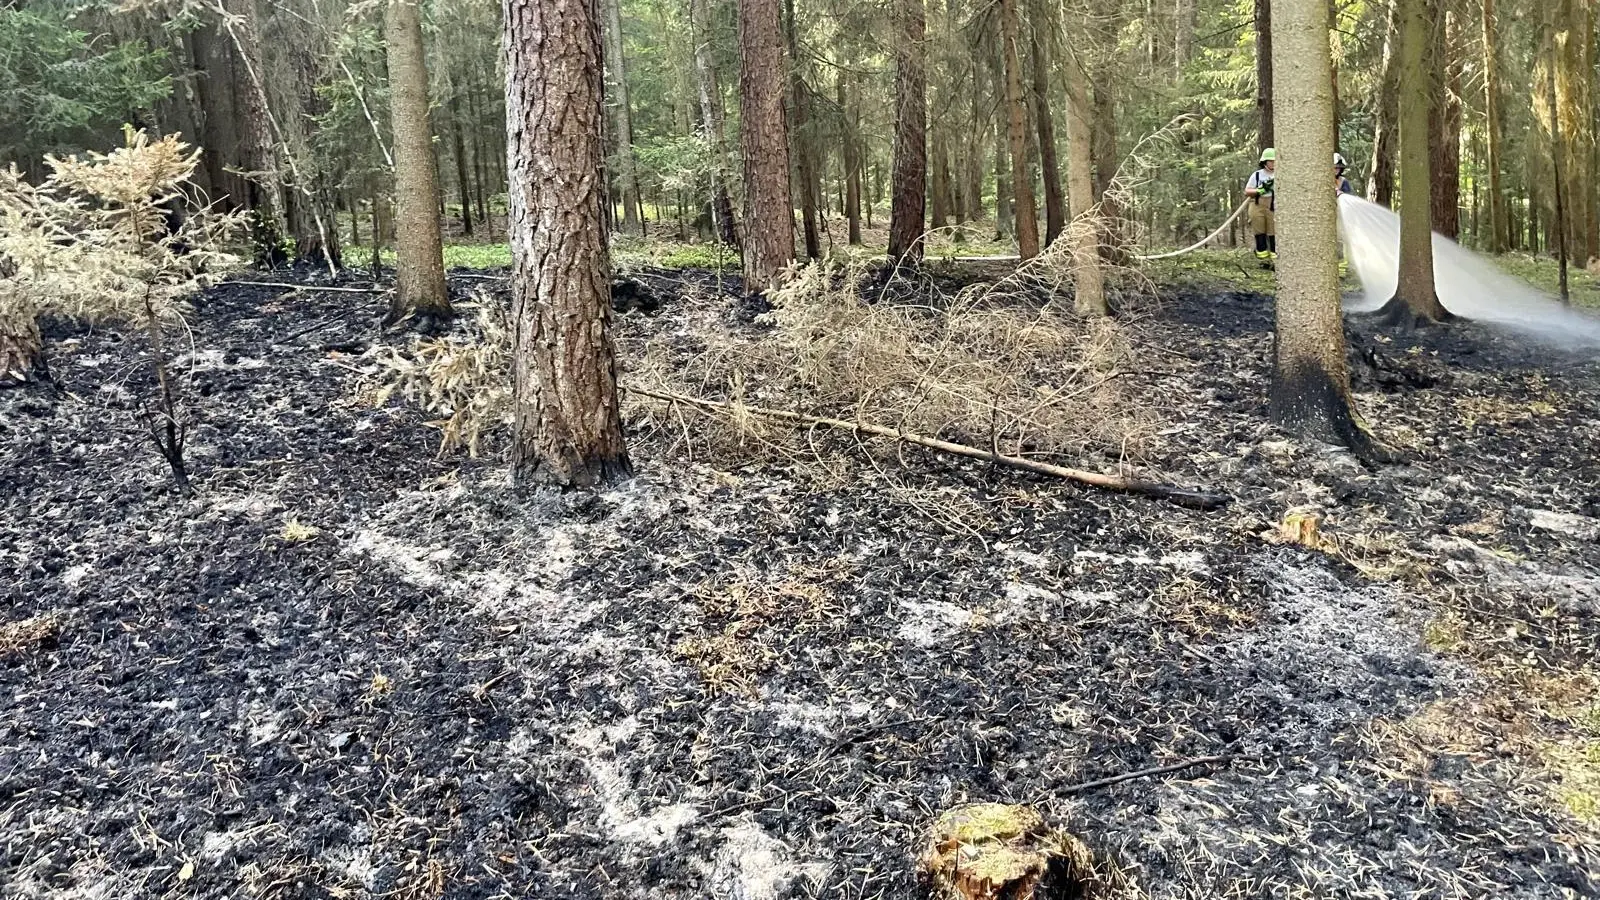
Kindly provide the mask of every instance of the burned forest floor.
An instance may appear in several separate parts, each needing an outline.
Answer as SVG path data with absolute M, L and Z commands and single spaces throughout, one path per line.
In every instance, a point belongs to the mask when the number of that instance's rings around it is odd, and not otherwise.
M 976 800 L 1034 804 L 1095 850 L 1104 897 L 1581 898 L 1600 893 L 1600 361 L 1464 323 L 1405 335 L 1349 322 L 1357 406 L 1397 461 L 1370 468 L 1340 450 L 1293 440 L 1266 421 L 1273 300 L 1261 294 L 1180 284 L 1143 297 L 1122 331 L 1135 361 L 1115 374 L 1146 423 L 1138 451 L 1090 442 L 1064 463 L 1228 494 L 1232 503 L 1210 512 L 817 431 L 806 454 L 739 454 L 695 441 L 692 415 L 628 416 L 636 478 L 596 494 L 515 493 L 496 439 L 477 457 L 439 453 L 434 417 L 399 398 L 372 401 L 379 356 L 411 337 L 379 328 L 382 295 L 308 289 L 220 284 L 196 301 L 178 364 L 191 417 L 192 496 L 175 492 L 137 417 L 153 377 L 137 334 L 47 322 L 48 355 L 57 386 L 0 391 L 0 898 L 905 898 L 922 896 L 914 865 L 922 830 L 945 807 Z M 693 346 L 713 330 L 760 337 L 764 311 L 715 274 L 648 270 L 617 321 L 623 344 L 658 336 Z M 453 289 L 494 302 L 495 273 L 455 272 Z

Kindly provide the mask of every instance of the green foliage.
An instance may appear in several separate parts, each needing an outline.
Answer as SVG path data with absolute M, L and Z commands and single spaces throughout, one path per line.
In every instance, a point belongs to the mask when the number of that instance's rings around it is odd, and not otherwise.
M 21 8 L 0 7 L 0 113 L 7 123 L 0 131 L 0 163 L 16 162 L 37 173 L 45 153 L 64 153 L 103 143 L 103 136 L 119 127 L 131 113 L 148 109 L 171 92 L 171 79 L 165 75 L 168 54 L 141 41 L 115 41 L 107 35 L 93 35 L 74 26 L 79 6 L 57 0 L 24 4 Z

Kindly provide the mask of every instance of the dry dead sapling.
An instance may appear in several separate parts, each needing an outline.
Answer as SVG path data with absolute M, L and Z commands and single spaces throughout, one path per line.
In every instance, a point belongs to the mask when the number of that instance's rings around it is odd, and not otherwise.
M 189 485 L 183 454 L 190 424 L 181 401 L 181 385 L 173 373 L 170 333 L 184 324 L 185 299 L 238 259 L 222 248 L 242 233 L 247 222 L 242 215 L 217 213 L 193 200 L 189 183 L 201 155 L 173 135 L 156 140 L 127 128 L 125 145 L 107 154 L 89 153 L 85 157 L 47 158 L 50 175 L 38 186 L 29 185 L 14 172 L 0 173 L 0 213 L 6 226 L 0 233 L 0 256 L 10 260 L 11 276 L 0 280 L 0 305 L 9 321 L 26 322 L 37 332 L 36 316 L 47 313 L 82 322 L 121 324 L 139 328 L 148 341 L 155 392 L 141 403 L 141 417 L 150 439 L 170 468 L 177 486 L 186 491 Z M 168 215 L 174 207 L 185 210 L 182 216 Z

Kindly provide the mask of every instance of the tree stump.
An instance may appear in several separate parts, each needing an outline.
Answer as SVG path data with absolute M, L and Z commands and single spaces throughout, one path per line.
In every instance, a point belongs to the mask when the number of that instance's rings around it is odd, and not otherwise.
M 1093 855 L 1081 841 L 1069 833 L 1048 827 L 1041 815 L 1030 806 L 978 803 L 947 810 L 931 825 L 918 866 L 939 900 L 1085 900 L 1093 881 Z

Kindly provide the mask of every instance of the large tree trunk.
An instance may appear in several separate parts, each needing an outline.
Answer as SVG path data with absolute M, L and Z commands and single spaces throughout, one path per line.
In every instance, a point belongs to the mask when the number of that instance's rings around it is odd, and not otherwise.
M 1092 213 L 1094 209 L 1091 109 L 1088 79 L 1075 48 L 1065 53 L 1064 68 L 1067 98 L 1066 119 L 1068 150 L 1068 189 L 1072 222 L 1073 259 L 1076 292 L 1075 309 L 1080 315 L 1096 317 L 1109 315 L 1099 248 L 1099 220 Z
M 847 73 L 841 69 L 837 76 L 838 101 L 845 121 L 842 151 L 845 185 L 844 214 L 847 220 L 848 243 L 853 246 L 862 245 L 861 218 L 861 157 L 859 141 L 860 118 L 857 95 Z
M 1042 34 L 1051 20 L 1040 6 L 1035 6 L 1035 21 L 1031 30 L 1032 95 L 1039 150 L 1039 156 L 1046 214 L 1045 246 L 1053 243 L 1066 226 L 1066 208 L 1057 153 L 1054 124 L 1049 103 L 1049 77 L 1051 60 L 1050 35 Z M 1089 115 L 1086 103 L 1083 115 Z
M 1257 105 L 1259 117 L 1259 150 L 1271 147 L 1274 143 L 1274 74 L 1272 12 L 1271 0 L 1255 0 L 1255 21 L 1257 49 Z
M 740 134 L 744 171 L 746 232 L 743 249 L 745 289 L 753 294 L 774 287 L 782 270 L 794 259 L 793 208 L 790 188 L 789 141 L 784 109 L 786 63 L 779 0 L 739 0 L 741 125 Z
M 1431 75 L 1433 87 L 1430 93 L 1430 152 L 1431 194 L 1433 230 L 1453 240 L 1459 237 L 1460 179 L 1460 140 L 1462 117 L 1459 99 L 1460 85 L 1460 67 L 1456 55 L 1456 17 L 1435 5 L 1432 25 L 1433 41 Z
M 1401 244 L 1396 294 L 1385 307 L 1384 314 L 1393 320 L 1410 324 L 1440 321 L 1448 316 L 1436 295 L 1431 229 L 1432 224 L 1430 140 L 1430 67 L 1428 58 L 1433 45 L 1433 0 L 1396 0 L 1400 7 L 1399 100 L 1401 203 Z
M 567 487 L 592 487 L 631 475 L 621 423 L 615 357 L 610 331 L 609 258 L 603 216 L 609 202 L 604 178 L 602 32 L 596 0 L 505 0 L 508 165 L 511 171 L 510 220 L 514 330 L 514 432 L 512 448 L 513 482 L 519 485 L 551 484 Z
M 711 211 L 717 238 L 730 247 L 738 248 L 740 243 L 729 186 L 728 156 L 725 137 L 723 101 L 713 51 L 711 20 L 708 0 L 690 0 L 691 25 L 693 34 L 696 81 L 702 124 L 713 155 L 711 195 Z
M 924 254 L 927 166 L 925 46 L 925 10 L 923 0 L 897 0 L 895 134 L 894 138 L 892 202 L 888 257 L 895 264 L 920 262 Z
M 631 107 L 627 82 L 620 0 L 601 0 L 606 20 L 604 29 L 605 49 L 605 67 L 608 77 L 607 103 L 611 108 L 615 142 L 616 181 L 623 207 L 622 232 L 631 235 L 641 235 L 643 231 L 640 192 L 633 150 Z
M 1027 116 L 1022 87 L 1020 65 L 1020 26 L 1016 0 L 1000 0 L 1002 57 L 1005 74 L 1005 91 L 1014 203 L 1015 231 L 1020 259 L 1027 260 L 1037 256 L 1040 246 L 1033 186 L 1027 158 Z
M 1373 152 L 1370 170 L 1371 174 L 1367 187 L 1367 199 L 1384 206 L 1392 206 L 1395 186 L 1395 170 L 1397 137 L 1399 80 L 1400 67 L 1396 51 L 1399 43 L 1401 6 L 1408 0 L 1390 0 L 1380 69 L 1378 89 L 1374 97 L 1374 131 Z
M 1502 152 L 1503 130 L 1499 62 L 1496 37 L 1498 25 L 1496 14 L 1495 0 L 1483 0 L 1482 19 L 1482 44 L 1484 59 L 1485 107 L 1487 138 L 1487 159 L 1490 220 L 1488 249 L 1492 253 L 1502 253 L 1509 249 L 1510 232 L 1503 180 L 1503 159 Z
M 418 0 L 389 0 L 384 21 L 394 134 L 395 188 L 396 288 L 387 318 L 393 322 L 413 313 L 424 320 L 451 314 L 443 267 L 439 209 L 441 201 L 429 120 L 429 92 Z
M 1289 430 L 1316 439 L 1339 443 L 1365 453 L 1369 444 L 1355 417 L 1350 392 L 1336 258 L 1336 200 L 1329 173 L 1333 92 L 1327 5 L 1319 0 L 1279 1 L 1273 37 L 1276 73 L 1282 80 L 1275 102 L 1281 201 L 1296 214 L 1278 219 L 1279 239 L 1284 251 L 1277 268 L 1275 359 L 1270 408 L 1274 419 Z
M 1556 6 L 1553 13 L 1557 18 L 1555 39 L 1557 48 L 1556 87 L 1561 130 L 1565 143 L 1563 167 L 1567 225 L 1566 237 L 1569 256 L 1581 265 L 1600 255 L 1600 234 L 1595 233 L 1593 208 L 1598 202 L 1595 180 L 1595 111 L 1597 104 L 1595 88 L 1595 25 L 1592 0 L 1546 0 Z

